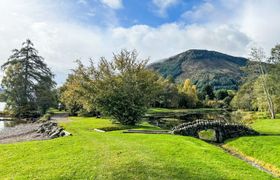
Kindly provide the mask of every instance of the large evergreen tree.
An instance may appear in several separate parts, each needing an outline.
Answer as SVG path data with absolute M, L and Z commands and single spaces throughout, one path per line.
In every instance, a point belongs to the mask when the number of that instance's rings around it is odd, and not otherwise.
M 7 98 L 7 105 L 9 110 L 15 115 L 19 117 L 26 116 L 33 116 L 32 112 L 39 112 L 44 113 L 51 103 L 52 99 L 51 92 L 55 85 L 53 78 L 54 76 L 51 71 L 44 62 L 42 57 L 38 55 L 38 51 L 34 47 L 33 43 L 29 40 L 26 40 L 22 45 L 21 49 L 15 49 L 11 52 L 13 53 L 9 58 L 7 62 L 2 65 L 2 69 L 5 73 L 2 81 L 2 85 L 5 90 L 5 94 Z

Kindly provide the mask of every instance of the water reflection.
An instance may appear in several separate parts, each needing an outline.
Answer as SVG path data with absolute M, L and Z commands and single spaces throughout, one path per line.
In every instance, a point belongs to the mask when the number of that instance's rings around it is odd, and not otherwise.
M 5 108 L 6 104 L 5 102 L 0 102 L 0 112 L 3 112 Z
M 229 122 L 236 122 L 240 120 L 236 118 L 238 117 L 234 115 L 234 113 L 223 110 L 218 110 L 216 111 L 212 111 L 204 112 L 198 111 L 200 112 L 184 112 L 176 113 L 172 112 L 164 113 L 158 113 L 150 114 L 146 116 L 147 121 L 152 124 L 160 127 L 164 129 L 171 129 L 176 126 L 183 123 L 188 122 L 194 121 L 198 119 L 213 120 L 217 120 Z
M 0 120 L 0 131 L 1 131 L 6 128 L 8 127 L 12 127 L 16 126 L 16 125 L 21 123 L 22 122 L 14 121 L 6 121 Z

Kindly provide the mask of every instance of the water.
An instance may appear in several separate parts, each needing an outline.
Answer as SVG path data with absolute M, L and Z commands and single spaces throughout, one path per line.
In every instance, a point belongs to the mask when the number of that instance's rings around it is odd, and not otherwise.
M 146 116 L 148 122 L 152 124 L 160 127 L 164 129 L 171 129 L 176 126 L 183 123 L 188 122 L 194 121 L 198 119 L 213 120 L 217 120 L 229 122 L 234 122 L 238 121 L 235 116 L 232 115 L 232 113 L 224 110 L 212 110 L 208 111 L 201 111 L 181 112 L 172 112 L 158 113 L 150 114 Z
M 3 112 L 6 105 L 6 103 L 4 102 L 0 102 L 0 112 Z
M 0 119 L 0 131 L 1 131 L 8 127 L 12 127 L 17 126 L 15 125 L 22 123 L 18 121 L 13 121 L 9 120 L 11 121 L 5 121 L 7 120 L 4 121 Z

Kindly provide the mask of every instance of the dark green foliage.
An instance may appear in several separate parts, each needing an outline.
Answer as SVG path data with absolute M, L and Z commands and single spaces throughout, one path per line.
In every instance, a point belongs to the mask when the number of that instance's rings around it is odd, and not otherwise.
M 0 102 L 6 102 L 7 98 L 8 97 L 6 97 L 4 92 L 1 92 L 0 95 Z
M 60 101 L 68 112 L 72 115 L 87 116 L 91 116 L 95 114 L 96 113 L 95 92 L 95 86 L 94 79 L 92 79 L 93 74 L 92 70 L 94 70 L 92 66 L 87 67 L 82 64 L 78 59 L 77 62 L 76 60 L 77 64 L 78 65 L 67 78 L 65 83 L 59 90 L 59 99 Z
M 38 55 L 38 51 L 33 47 L 33 43 L 29 40 L 25 40 L 27 41 L 22 44 L 22 48 L 20 50 L 16 49 L 12 51 L 13 53 L 9 58 L 7 62 L 2 65 L 2 69 L 4 70 L 5 74 L 2 81 L 2 85 L 4 89 L 5 96 L 7 97 L 7 104 L 8 108 L 15 116 L 20 117 L 32 117 L 39 113 L 43 114 L 50 107 L 53 102 L 52 94 L 52 90 L 56 83 L 52 80 L 54 76 L 51 71 L 44 62 L 42 57 Z
M 206 99 L 213 100 L 215 97 L 214 91 L 212 86 L 208 84 L 209 85 L 207 85 L 203 87 L 201 92 L 201 96 L 203 100 Z
M 230 95 L 228 94 L 227 90 L 223 89 L 219 89 L 221 90 L 217 90 L 215 93 L 215 95 L 216 99 L 221 100 L 223 100 Z
M 279 83 L 274 83 L 274 93 L 279 94 L 280 94 L 280 44 L 277 44 L 273 49 L 272 47 L 270 61 L 273 65 L 270 72 L 271 78 L 273 82 L 277 82 Z
M 115 55 L 112 61 L 107 61 L 106 59 L 102 58 L 97 69 L 95 71 L 95 83 L 97 91 L 96 94 L 96 103 L 98 107 L 102 112 L 107 114 L 111 116 L 116 120 L 122 124 L 127 125 L 134 125 L 139 122 L 147 110 L 151 102 L 153 102 L 159 88 L 158 82 L 159 76 L 153 72 L 146 69 L 147 60 L 138 60 L 136 51 L 129 52 L 124 50 L 119 54 Z
M 227 107 L 229 107 L 231 102 L 233 98 L 233 96 L 227 96 L 227 97 L 223 99 L 224 105 Z
M 238 109 L 247 110 L 256 110 L 256 106 L 255 108 L 253 104 L 254 94 L 254 82 L 256 81 L 251 81 L 243 84 L 240 88 L 238 92 L 233 99 L 231 103 L 231 106 Z
M 223 89 L 228 89 L 237 90 L 241 82 L 241 79 L 245 74 L 239 69 L 247 64 L 248 60 L 244 58 L 231 56 L 217 52 L 213 51 L 201 50 L 190 50 L 185 52 L 169 58 L 157 63 L 153 63 L 148 67 L 158 72 L 165 77 L 172 76 L 176 82 L 181 82 L 190 78 L 200 92 L 205 85 L 206 84 L 210 84 L 214 90 Z
M 177 108 L 179 107 L 180 95 L 178 91 L 177 85 L 168 79 L 166 80 L 162 79 L 160 91 L 158 93 L 155 99 L 155 101 L 152 105 L 153 107 L 170 108 Z

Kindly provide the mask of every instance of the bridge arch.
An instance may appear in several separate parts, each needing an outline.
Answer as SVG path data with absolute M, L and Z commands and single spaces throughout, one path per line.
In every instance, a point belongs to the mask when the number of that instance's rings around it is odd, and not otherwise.
M 209 120 L 197 120 L 195 121 L 181 124 L 172 129 L 172 133 L 174 134 L 194 137 L 199 138 L 199 132 L 204 130 L 213 129 L 215 132 L 216 138 L 216 142 L 220 143 L 227 139 L 243 136 L 258 135 L 259 133 L 248 127 L 240 124 L 234 123 L 228 123 L 223 121 Z

